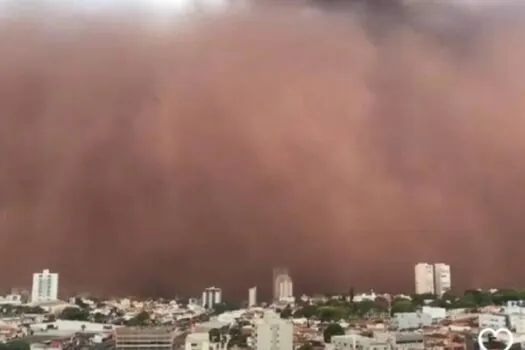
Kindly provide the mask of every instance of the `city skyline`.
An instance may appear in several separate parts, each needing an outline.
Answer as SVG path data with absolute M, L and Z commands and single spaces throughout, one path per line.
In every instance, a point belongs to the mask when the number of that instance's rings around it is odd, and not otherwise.
M 123 11 L 86 13 L 77 2 L 46 2 L 28 12 L 24 7 L 8 6 L 0 40 L 0 187 L 0 255 L 7 261 L 19 261 L 23 253 L 24 264 L 2 264 L 0 271 L 5 287 L 27 284 L 27 276 L 44 267 L 60 272 L 61 289 L 107 294 L 167 295 L 200 293 L 209 284 L 220 285 L 225 294 L 245 298 L 247 287 L 258 284 L 261 296 L 272 295 L 267 273 L 277 264 L 293 270 L 293 285 L 297 293 L 354 288 L 407 292 L 413 289 L 413 264 L 418 261 L 444 261 L 454 267 L 453 288 L 512 287 L 525 279 L 519 259 L 525 221 L 522 210 L 525 206 L 525 167 L 521 165 L 525 147 L 523 107 L 521 26 L 493 17 L 461 16 L 468 29 L 459 36 L 458 27 L 432 20 L 435 9 L 417 8 L 418 18 L 404 23 L 385 23 L 385 36 L 367 25 L 376 20 L 346 21 L 332 11 L 319 11 L 309 22 L 299 6 L 278 6 L 221 17 L 210 23 L 197 20 L 188 32 L 179 28 L 193 21 L 158 22 L 158 13 Z

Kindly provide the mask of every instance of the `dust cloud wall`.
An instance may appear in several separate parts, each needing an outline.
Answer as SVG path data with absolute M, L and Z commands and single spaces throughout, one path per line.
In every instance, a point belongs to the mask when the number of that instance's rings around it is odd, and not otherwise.
M 468 14 L 474 24 L 466 28 L 430 22 L 422 9 L 409 14 L 411 21 L 384 23 L 380 34 L 370 28 L 372 13 L 307 10 L 301 6 L 261 6 L 242 11 L 180 16 L 169 11 L 134 11 L 116 7 L 100 9 L 44 5 L 31 11 L 9 7 L 0 18 L 0 241 L 2 285 L 30 284 L 31 273 L 46 268 L 60 272 L 63 289 L 108 294 L 174 295 L 198 293 L 210 284 L 222 287 L 230 298 L 244 297 L 250 285 L 270 293 L 273 267 L 289 266 L 298 292 L 362 290 L 412 291 L 414 264 L 420 261 L 451 263 L 454 287 L 519 287 L 525 273 L 521 266 L 525 224 L 525 76 L 522 22 L 492 18 L 476 22 L 482 14 Z

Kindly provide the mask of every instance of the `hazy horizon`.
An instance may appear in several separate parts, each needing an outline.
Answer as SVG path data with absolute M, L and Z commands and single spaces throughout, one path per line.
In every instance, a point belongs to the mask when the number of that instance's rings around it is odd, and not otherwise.
M 212 284 L 223 288 L 226 298 L 242 298 L 254 284 L 263 295 L 271 295 L 273 267 L 289 267 L 296 292 L 367 290 L 410 292 L 414 287 L 414 265 L 419 262 L 443 262 L 451 265 L 453 290 L 483 287 L 520 287 L 525 274 L 520 265 L 520 248 L 525 226 L 525 164 L 519 160 L 525 150 L 524 35 L 521 8 L 473 12 L 443 8 L 441 13 L 417 5 L 390 16 L 376 9 L 363 14 L 361 6 L 337 11 L 309 5 L 249 5 L 238 1 L 234 11 L 226 8 L 197 14 L 152 6 L 148 12 L 125 6 L 98 8 L 95 2 L 45 4 L 3 2 L 4 16 L 0 16 L 0 220 L 1 254 L 7 262 L 0 269 L 5 287 L 30 283 L 32 273 L 47 268 L 60 273 L 61 287 L 100 294 L 191 295 Z

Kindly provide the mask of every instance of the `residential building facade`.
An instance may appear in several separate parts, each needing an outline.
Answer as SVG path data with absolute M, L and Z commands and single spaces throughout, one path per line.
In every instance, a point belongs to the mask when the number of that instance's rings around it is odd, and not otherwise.
M 172 328 L 168 327 L 123 327 L 115 330 L 114 336 L 116 349 L 130 349 L 128 350 L 140 349 L 163 350 L 172 349 L 175 337 L 175 333 Z
M 257 288 L 255 285 L 254 287 L 250 288 L 248 292 L 248 307 L 253 307 L 257 305 Z
M 255 345 L 255 350 L 293 350 L 293 324 L 288 320 L 280 319 L 279 315 L 268 311 L 256 326 Z
M 451 287 L 451 276 L 450 265 L 442 263 L 435 263 L 434 266 L 434 292 L 437 296 L 441 296 L 446 292 L 450 291 Z
M 293 282 L 286 268 L 278 268 L 274 269 L 273 276 L 273 291 L 274 301 L 278 302 L 285 301 L 290 301 L 293 297 Z
M 31 301 L 31 302 L 36 303 L 34 302 L 53 301 L 58 300 L 58 295 L 59 277 L 58 273 L 52 273 L 47 268 L 41 272 L 33 274 Z
M 412 330 L 419 329 L 425 327 L 432 326 L 433 322 L 432 316 L 428 314 L 420 312 L 409 312 L 405 313 L 396 313 L 392 321 L 392 325 L 395 329 L 400 330 Z
M 418 263 L 415 267 L 415 294 L 424 294 L 429 293 L 434 294 L 434 272 L 433 265 L 425 263 Z
M 202 305 L 204 308 L 211 309 L 215 306 L 213 305 L 220 304 L 222 301 L 222 291 L 220 288 L 214 287 L 208 287 L 210 288 L 206 288 L 202 294 Z

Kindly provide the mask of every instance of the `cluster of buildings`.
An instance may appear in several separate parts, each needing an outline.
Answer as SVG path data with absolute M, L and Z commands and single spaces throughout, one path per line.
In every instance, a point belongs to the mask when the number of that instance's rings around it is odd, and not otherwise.
M 442 263 L 436 263 L 432 264 L 426 263 L 419 263 L 415 265 L 415 294 L 431 294 L 441 296 L 451 289 L 451 273 L 449 265 Z
M 293 281 L 287 268 L 275 268 L 273 271 L 273 302 L 281 304 L 289 304 L 295 301 L 293 290 Z M 223 300 L 222 295 L 222 289 L 214 286 L 205 289 L 202 294 L 201 303 L 202 306 L 207 309 L 212 309 L 216 304 L 220 304 Z M 248 307 L 253 307 L 257 305 L 257 287 L 254 286 L 248 289 Z
M 47 318 L 49 314 L 55 314 L 66 307 L 77 307 L 75 301 L 63 302 L 58 299 L 59 275 L 46 270 L 34 274 L 29 305 L 45 305 L 46 315 L 23 315 L 17 318 L 4 317 L 0 318 L 0 337 L 52 336 L 56 342 L 37 345 L 41 348 L 57 350 L 67 348 L 64 344 L 80 341 L 79 335 L 89 335 L 86 349 L 97 348 L 98 344 L 105 344 L 106 348 L 128 350 L 135 349 L 220 350 L 227 349 L 232 337 L 231 329 L 239 329 L 245 337 L 246 345 L 253 350 L 297 350 L 302 344 L 311 344 L 311 349 L 340 350 L 475 350 L 479 331 L 484 328 L 509 328 L 514 334 L 514 343 L 510 349 L 525 349 L 525 301 L 510 302 L 505 307 L 491 306 L 473 312 L 465 309 L 448 309 L 432 306 L 432 300 L 425 301 L 424 306 L 416 312 L 398 312 L 391 316 L 374 315 L 357 320 L 342 320 L 338 322 L 345 334 L 333 336 L 330 343 L 324 343 L 323 332 L 328 324 L 320 320 L 300 318 L 281 319 L 279 312 L 286 304 L 295 309 L 293 282 L 287 269 L 278 268 L 273 270 L 273 302 L 267 305 L 257 302 L 257 286 L 249 287 L 247 307 L 213 316 L 212 308 L 223 302 L 222 290 L 217 287 L 206 288 L 200 298 L 192 298 L 186 305 L 173 300 L 165 301 L 143 301 L 124 299 L 93 302 L 88 299 L 82 299 L 89 309 L 90 317 L 89 321 L 71 321 Z M 450 266 L 442 263 L 420 263 L 415 266 L 415 290 L 417 294 L 431 294 L 441 296 L 451 289 Z M 149 314 L 151 326 L 129 327 L 115 322 L 115 313 L 123 320 L 128 320 L 145 311 Z M 372 293 L 354 295 L 354 301 L 375 300 L 380 296 L 389 300 L 412 297 L 404 295 L 379 295 Z M 24 305 L 20 297 L 14 294 L 0 299 L 0 310 L 5 304 Z M 301 304 L 325 302 L 331 297 L 340 300 L 342 296 L 325 297 L 311 297 L 302 295 Z M 210 331 L 221 330 L 219 339 L 212 339 Z M 104 321 L 96 321 L 96 316 L 104 315 Z M 7 328 L 11 333 L 3 333 Z

